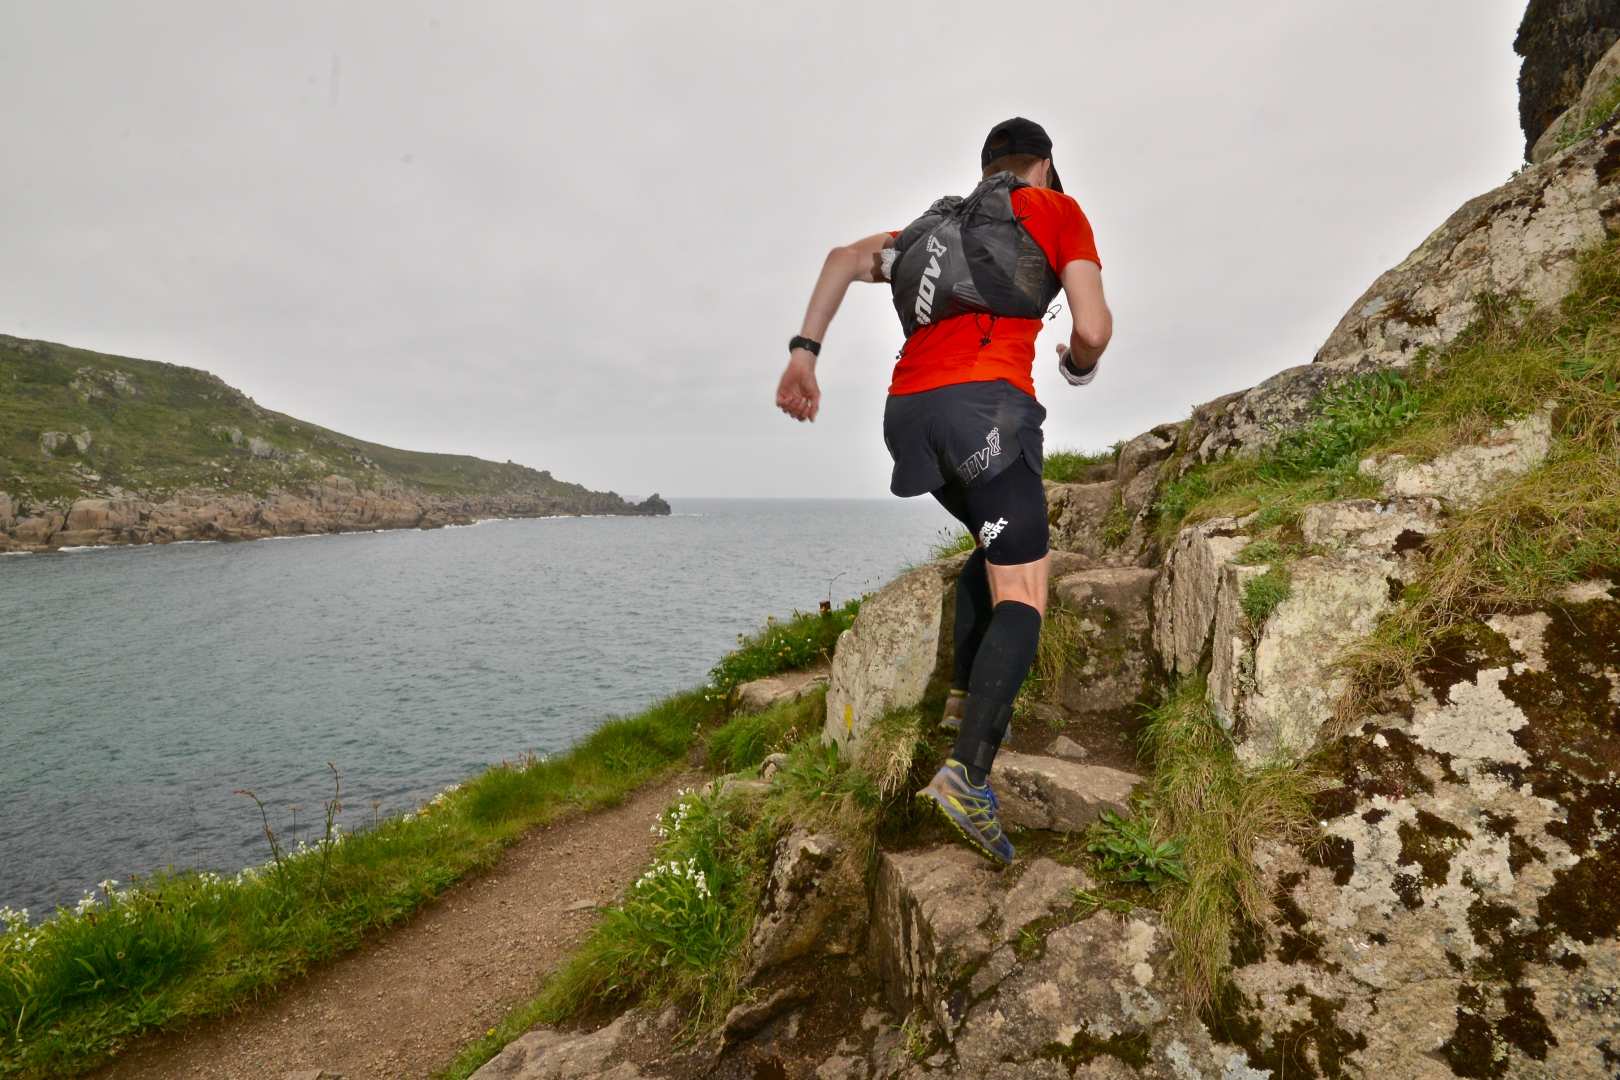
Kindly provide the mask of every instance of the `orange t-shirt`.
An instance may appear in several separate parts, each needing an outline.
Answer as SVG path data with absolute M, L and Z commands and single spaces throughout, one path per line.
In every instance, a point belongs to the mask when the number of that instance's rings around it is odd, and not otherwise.
M 1032 373 L 1036 339 L 1043 320 L 963 313 L 920 328 L 907 340 L 891 377 L 890 395 L 912 394 L 954 384 L 1003 379 L 1034 397 Z M 1044 252 L 1056 274 L 1073 260 L 1088 260 L 1100 265 L 1091 225 L 1073 197 L 1050 189 L 1026 187 L 1014 190 L 1010 197 L 1015 215 Z

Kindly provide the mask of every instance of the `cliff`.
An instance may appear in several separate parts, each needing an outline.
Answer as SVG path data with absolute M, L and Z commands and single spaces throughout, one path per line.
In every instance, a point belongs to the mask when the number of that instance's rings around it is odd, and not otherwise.
M 1615 1077 L 1620 1071 L 1620 627 L 1620 128 L 1602 117 L 1504 185 L 1467 203 L 1355 302 L 1311 360 L 1136 437 L 1089 483 L 1047 484 L 1055 553 L 1040 658 L 993 776 L 1020 860 L 1000 874 L 914 810 L 908 799 L 946 748 L 934 725 L 948 675 L 956 558 L 916 568 L 868 598 L 834 650 L 821 733 L 683 800 L 666 820 L 705 825 L 668 833 L 659 858 L 704 867 L 701 913 L 713 879 L 742 891 L 730 951 L 682 984 L 634 979 L 611 955 L 681 961 L 680 928 L 657 915 L 640 886 L 631 889 L 544 1000 L 546 1024 L 516 1039 L 478 1073 L 485 1078 L 759 1076 L 836 1078 L 1012 1078 Z M 1531 4 L 1531 13 L 1574 12 L 1569 27 L 1536 39 L 1538 71 L 1580 69 L 1557 85 L 1580 88 L 1608 45 L 1589 4 Z M 734 829 L 772 841 L 749 851 L 726 847 Z
M 580 514 L 668 514 L 668 505 L 656 495 L 639 504 L 556 479 L 548 472 L 466 456 L 411 452 L 370 443 L 265 409 L 206 371 L 0 335 L 0 551 L 36 551 L 75 545 L 167 542 L 194 539 L 230 540 L 363 529 L 435 527 L 486 518 Z

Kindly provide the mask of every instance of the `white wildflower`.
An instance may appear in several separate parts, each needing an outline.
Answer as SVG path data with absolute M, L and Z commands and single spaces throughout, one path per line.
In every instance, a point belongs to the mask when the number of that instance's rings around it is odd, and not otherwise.
M 96 907 L 98 903 L 97 897 L 91 892 L 86 890 L 75 906 L 75 913 L 79 915 L 84 915 Z

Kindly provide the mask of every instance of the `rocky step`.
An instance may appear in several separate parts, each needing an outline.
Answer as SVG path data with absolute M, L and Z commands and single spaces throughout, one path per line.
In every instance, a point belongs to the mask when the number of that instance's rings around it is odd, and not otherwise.
M 826 684 L 829 676 L 828 666 L 824 664 L 813 668 L 799 671 L 789 671 L 739 684 L 735 691 L 735 706 L 738 712 L 759 712 L 785 701 L 796 700 Z
M 1216 1076 L 1243 1063 L 1242 1053 L 1216 1044 L 1179 1001 L 1167 965 L 1170 943 L 1156 913 L 1140 907 L 1121 912 L 1100 907 L 1084 872 L 1043 857 L 1001 873 L 958 844 L 885 855 L 880 859 L 870 932 L 870 953 L 877 964 L 890 1008 L 898 1016 L 924 1015 L 945 1044 L 925 1061 L 928 1077 L 1030 1077 L 1068 1080 L 1078 1063 L 1092 1062 L 1086 1076 Z
M 1130 793 L 1143 777 L 1108 766 L 1087 764 L 1057 757 L 1003 751 L 997 756 L 991 782 L 1001 802 L 1001 818 L 1011 828 L 1076 832 L 1085 830 L 1107 810 L 1126 815 Z

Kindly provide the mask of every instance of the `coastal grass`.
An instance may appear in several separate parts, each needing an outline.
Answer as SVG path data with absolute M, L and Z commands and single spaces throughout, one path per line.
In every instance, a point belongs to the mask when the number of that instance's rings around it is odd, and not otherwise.
M 1304 843 L 1314 835 L 1311 800 L 1319 782 L 1309 764 L 1287 762 L 1248 767 L 1237 759 L 1230 736 L 1221 726 L 1208 701 L 1206 684 L 1202 678 L 1180 681 L 1149 711 L 1141 738 L 1142 752 L 1154 768 L 1144 806 L 1153 830 L 1128 846 L 1141 854 L 1154 843 L 1178 846 L 1153 851 L 1166 857 L 1156 870 L 1163 889 L 1163 915 L 1173 943 L 1173 964 L 1180 982 L 1195 1008 L 1208 1004 L 1223 980 L 1229 964 L 1229 949 L 1242 921 L 1262 923 L 1270 910 L 1254 855 L 1261 842 Z
M 822 663 L 829 663 L 839 635 L 852 625 L 860 604 L 860 600 L 851 600 L 841 606 L 818 612 L 797 613 L 785 621 L 772 620 L 760 631 L 752 635 L 738 635 L 738 647 L 716 664 L 710 673 L 709 695 L 716 700 L 727 700 L 739 684 L 787 670 L 807 668 Z
M 1045 453 L 1042 473 L 1044 479 L 1060 483 L 1071 483 L 1084 482 L 1097 477 L 1098 467 L 1111 464 L 1116 460 L 1119 446 L 1097 451 L 1086 451 L 1075 449 L 1058 449 Z
M 1055 703 L 1060 695 L 1065 674 L 1085 661 L 1086 643 L 1083 617 L 1067 604 L 1057 602 L 1050 604 L 1041 622 L 1035 659 L 1014 701 L 1014 719 L 1027 719 L 1036 715 L 1041 704 Z
M 140 1032 L 222 1013 L 262 995 L 292 976 L 357 946 L 368 932 L 399 922 L 465 875 L 493 866 L 504 848 L 538 825 L 618 803 L 625 795 L 683 763 L 702 731 L 724 720 L 727 694 L 710 685 L 672 696 L 634 716 L 608 721 L 567 753 L 499 765 L 434 797 L 418 810 L 346 835 L 331 824 L 343 800 L 340 785 L 327 805 L 329 825 L 319 841 L 287 850 L 265 816 L 270 861 L 227 878 L 207 872 L 160 873 L 126 884 L 106 880 L 78 904 L 35 924 L 26 913 L 0 909 L 0 1075 L 71 1075 L 100 1065 Z M 775 674 L 821 657 L 807 642 L 826 641 L 829 628 L 853 617 L 854 603 L 836 612 L 798 617 L 743 640 L 744 657 L 717 665 L 718 678 Z M 777 714 L 790 727 L 811 731 L 804 710 L 814 709 L 822 696 L 809 694 L 796 712 Z M 717 863 L 713 880 L 730 896 L 734 891 Z
M 825 693 L 817 692 L 785 704 L 779 723 L 806 733 L 791 744 L 770 791 L 763 795 L 722 793 L 714 787 L 682 792 L 653 826 L 660 839 L 653 863 L 619 902 L 607 908 L 588 939 L 541 986 L 534 997 L 512 1009 L 488 1034 L 470 1044 L 437 1076 L 442 1080 L 464 1080 L 514 1039 L 535 1026 L 608 1015 L 635 1003 L 681 1006 L 693 1035 L 714 1027 L 738 999 L 751 935 L 777 842 L 792 827 L 832 833 L 846 842 L 846 867 L 861 867 L 873 854 L 883 819 L 894 814 L 917 778 L 912 774 L 925 741 L 921 713 L 900 709 L 879 719 L 857 755 L 845 756 L 820 742 L 818 721 L 824 710 Z

